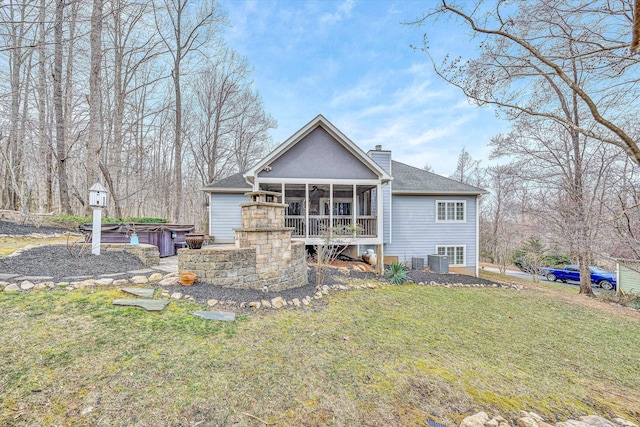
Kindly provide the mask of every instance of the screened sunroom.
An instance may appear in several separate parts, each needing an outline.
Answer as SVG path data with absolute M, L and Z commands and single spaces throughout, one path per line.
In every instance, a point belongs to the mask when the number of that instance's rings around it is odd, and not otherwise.
M 353 234 L 358 241 L 370 241 L 380 236 L 378 217 L 378 204 L 379 184 L 348 184 L 313 182 L 303 184 L 291 183 L 259 183 L 260 190 L 279 192 L 283 195 L 282 202 L 288 204 L 285 214 L 285 226 L 293 228 L 292 237 L 312 243 L 314 239 L 322 238 L 329 231 L 345 234 Z

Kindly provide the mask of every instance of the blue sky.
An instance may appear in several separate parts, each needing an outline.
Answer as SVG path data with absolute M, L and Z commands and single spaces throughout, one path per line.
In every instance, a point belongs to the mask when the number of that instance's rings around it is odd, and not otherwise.
M 487 145 L 491 137 L 507 129 L 507 124 L 497 119 L 492 110 L 470 105 L 459 90 L 447 84 L 435 75 L 426 54 L 411 49 L 410 45 L 421 45 L 423 33 L 429 32 L 430 46 L 436 47 L 435 53 L 470 54 L 471 45 L 461 29 L 452 22 L 444 22 L 437 28 L 420 28 L 401 24 L 414 20 L 434 4 L 436 0 L 418 1 L 406 0 L 394 1 L 358 0 L 322 1 L 219 0 L 220 6 L 228 15 L 231 26 L 225 30 L 225 38 L 229 45 L 247 58 L 253 69 L 254 87 L 263 97 L 265 108 L 278 122 L 278 127 L 271 134 L 276 144 L 281 143 L 318 114 L 322 114 L 365 151 L 379 144 L 391 150 L 394 159 L 418 167 L 430 164 L 436 173 L 447 176 L 453 172 L 458 155 L 463 146 L 486 167 L 489 152 Z

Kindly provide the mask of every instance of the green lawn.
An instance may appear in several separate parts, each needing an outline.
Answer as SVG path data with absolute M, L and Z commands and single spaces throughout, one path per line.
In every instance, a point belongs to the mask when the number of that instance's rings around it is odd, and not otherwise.
M 635 421 L 640 415 L 640 316 L 624 316 L 555 299 L 541 292 L 494 289 L 425 287 L 405 285 L 371 290 L 333 293 L 327 302 L 310 309 L 272 311 L 240 316 L 235 323 L 210 322 L 190 314 L 204 307 L 186 301 L 172 302 L 163 313 L 149 313 L 139 309 L 109 305 L 114 298 L 124 297 L 118 290 L 48 291 L 28 294 L 0 292 L 0 425 L 197 426 L 239 425 L 318 426 L 420 426 L 429 417 L 456 426 L 464 416 L 482 410 L 495 414 L 515 415 L 522 409 L 537 412 L 550 421 L 587 414 L 614 415 Z

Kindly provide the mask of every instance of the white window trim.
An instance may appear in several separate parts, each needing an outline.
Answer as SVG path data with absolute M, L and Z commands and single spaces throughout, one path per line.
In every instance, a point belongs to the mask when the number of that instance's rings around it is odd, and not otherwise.
M 436 223 L 467 223 L 467 207 L 466 200 L 436 200 L 435 207 L 435 215 Z M 463 203 L 464 216 L 464 220 L 442 220 L 438 219 L 438 207 L 440 203 Z M 446 214 L 446 204 L 445 206 L 445 216 Z
M 465 267 L 468 265 L 466 264 L 467 258 L 467 249 L 466 245 L 437 245 L 435 249 L 436 249 L 436 254 L 438 254 L 440 248 L 462 248 L 463 252 L 463 263 L 461 264 L 455 264 L 451 261 L 456 261 L 454 260 L 449 259 L 449 266 L 454 267 Z

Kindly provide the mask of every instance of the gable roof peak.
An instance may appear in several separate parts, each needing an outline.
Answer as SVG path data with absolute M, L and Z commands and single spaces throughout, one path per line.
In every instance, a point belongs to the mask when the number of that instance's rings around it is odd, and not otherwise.
M 369 168 L 379 175 L 383 181 L 387 181 L 392 180 L 390 176 L 358 146 L 345 135 L 322 114 L 319 114 L 306 124 L 281 144 L 253 167 L 245 173 L 246 180 L 253 182 L 258 173 L 264 169 L 269 167 L 270 163 L 277 159 L 300 141 L 318 127 L 322 127 L 331 137 L 344 147 Z

